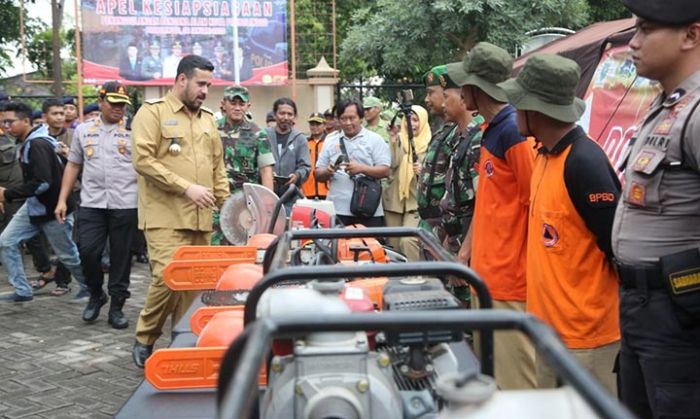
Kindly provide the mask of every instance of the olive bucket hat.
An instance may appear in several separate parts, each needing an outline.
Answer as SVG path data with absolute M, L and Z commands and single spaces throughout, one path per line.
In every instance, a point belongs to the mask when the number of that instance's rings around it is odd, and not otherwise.
M 572 123 L 578 121 L 585 110 L 585 102 L 576 96 L 575 92 L 580 79 L 580 69 L 577 63 L 572 60 L 558 55 L 548 54 L 534 55 L 528 60 L 517 77 L 504 82 L 498 85 L 507 93 L 509 102 L 518 110 L 536 111 L 560 121 Z
M 494 99 L 500 102 L 508 102 L 506 94 L 497 84 L 507 80 L 512 71 L 513 59 L 509 53 L 501 48 L 486 42 L 480 42 L 471 49 L 464 58 L 462 62 L 451 63 L 446 65 L 447 72 L 452 80 L 459 86 L 472 85 L 478 87 Z

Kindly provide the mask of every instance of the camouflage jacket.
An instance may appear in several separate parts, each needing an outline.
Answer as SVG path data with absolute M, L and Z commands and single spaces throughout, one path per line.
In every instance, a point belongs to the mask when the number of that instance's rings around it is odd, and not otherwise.
M 390 142 L 390 135 L 388 129 L 387 123 L 381 119 L 376 127 L 371 127 L 364 121 L 362 125 L 369 130 L 376 133 L 380 135 L 388 145 Z
M 482 133 L 481 126 L 484 122 L 483 117 L 478 116 L 473 119 L 464 132 L 460 132 L 456 135 L 451 152 L 451 158 L 445 181 L 446 192 L 441 202 L 443 225 L 448 236 L 456 236 L 461 240 L 466 233 L 473 214 L 478 174 L 477 168 L 479 160 Z
M 261 130 L 254 122 L 245 120 L 242 124 L 236 126 L 225 120 L 217 126 L 223 145 L 225 167 L 231 193 L 235 192 L 241 188 L 243 183 L 261 184 L 259 168 L 275 164 L 269 141 L 265 138 L 261 138 L 256 134 Z
M 457 129 L 457 125 L 449 123 L 444 125 L 441 129 L 434 134 L 428 146 L 418 181 L 418 189 L 417 198 L 418 210 L 422 219 L 437 218 L 441 216 L 440 201 L 445 193 L 445 177 L 449 164 L 451 149 L 451 144 Z

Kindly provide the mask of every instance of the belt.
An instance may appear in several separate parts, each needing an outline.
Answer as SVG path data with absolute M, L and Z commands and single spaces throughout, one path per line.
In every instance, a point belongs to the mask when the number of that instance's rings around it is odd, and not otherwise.
M 666 287 L 661 268 L 658 263 L 650 266 L 639 266 L 622 264 L 616 261 L 615 263 L 617 267 L 622 287 L 626 289 L 647 289 L 651 290 L 656 289 L 665 289 Z

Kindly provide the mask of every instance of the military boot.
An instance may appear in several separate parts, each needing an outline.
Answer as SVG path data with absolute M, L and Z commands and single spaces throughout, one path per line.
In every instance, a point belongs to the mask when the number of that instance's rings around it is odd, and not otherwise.
M 112 299 L 108 315 L 108 322 L 113 328 L 118 329 L 123 329 L 128 327 L 128 321 L 124 315 L 122 310 L 126 299 L 123 297 L 112 297 Z

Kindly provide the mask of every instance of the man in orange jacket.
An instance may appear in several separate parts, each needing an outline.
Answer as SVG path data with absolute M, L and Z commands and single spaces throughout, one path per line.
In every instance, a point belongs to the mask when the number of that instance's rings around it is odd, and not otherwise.
M 472 225 L 458 254 L 459 261 L 471 266 L 484 280 L 494 301 L 494 308 L 525 311 L 526 289 L 526 249 L 528 202 L 530 191 L 530 181 L 534 159 L 533 142 L 519 134 L 516 119 L 516 110 L 507 103 L 506 93 L 496 84 L 506 80 L 511 73 L 513 60 L 508 52 L 492 44 L 481 42 L 469 52 L 461 63 L 447 64 L 447 73 L 454 82 L 462 87 L 462 97 L 468 110 L 478 110 L 487 125 L 482 136 L 478 173 L 478 184 Z M 495 332 L 494 340 L 495 380 L 501 389 L 526 389 L 535 387 L 534 358 L 534 348 L 527 338 L 515 331 Z
M 616 204 L 620 194 L 620 183 L 605 153 L 576 123 L 585 110 L 585 103 L 574 94 L 581 75 L 579 66 L 572 60 L 556 55 L 541 54 L 529 58 L 519 76 L 499 85 L 507 92 L 510 101 L 517 110 L 519 131 L 522 135 L 534 136 L 540 144 L 533 171 L 528 222 L 527 261 L 527 310 L 553 327 L 573 354 L 612 394 L 616 394 L 616 381 L 612 368 L 621 344 L 618 320 L 618 279 L 612 263 L 611 233 Z M 537 358 L 536 369 L 538 388 L 552 388 L 556 386 L 556 378 L 549 367 Z
M 315 112 L 310 115 L 308 119 L 310 134 L 307 139 L 311 163 L 311 171 L 309 177 L 302 186 L 303 194 L 309 199 L 325 199 L 327 195 L 328 190 L 326 182 L 317 181 L 314 172 L 319 154 L 323 147 L 324 141 L 326 137 L 325 124 L 326 120 L 321 113 Z

